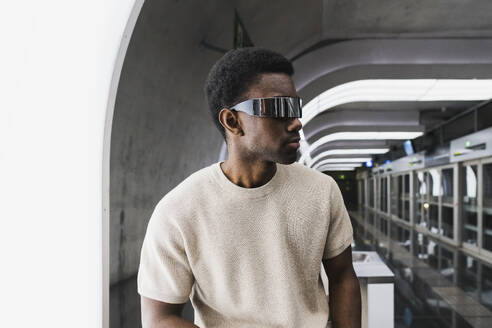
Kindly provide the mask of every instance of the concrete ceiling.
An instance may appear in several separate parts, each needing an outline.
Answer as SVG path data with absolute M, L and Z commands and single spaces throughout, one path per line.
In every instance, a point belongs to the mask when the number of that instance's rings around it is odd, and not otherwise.
M 373 0 L 369 1 L 351 0 L 309 0 L 305 1 L 285 0 L 262 1 L 258 0 L 237 0 L 232 2 L 236 8 L 251 38 L 256 45 L 268 47 L 278 51 L 291 58 L 303 53 L 318 44 L 338 40 L 377 38 L 413 38 L 417 37 L 434 38 L 461 38 L 492 37 L 492 21 L 489 16 L 492 11 L 492 2 L 487 0 Z
M 491 1 L 485 0 L 414 0 L 410 1 L 400 0 L 373 0 L 369 1 L 351 0 L 323 0 L 323 33 L 326 38 L 339 38 L 346 39 L 384 37 L 480 37 L 492 37 L 492 21 L 490 17 L 492 6 Z

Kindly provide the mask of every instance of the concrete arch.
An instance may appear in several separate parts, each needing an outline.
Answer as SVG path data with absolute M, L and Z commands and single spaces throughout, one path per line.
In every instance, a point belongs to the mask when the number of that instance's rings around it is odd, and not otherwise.
M 108 327 L 109 315 L 111 311 L 111 326 L 137 326 L 139 317 L 126 314 L 128 306 L 136 306 L 139 299 L 135 289 L 115 288 L 108 293 L 110 286 L 126 286 L 127 281 L 132 282 L 137 272 L 141 247 L 148 221 L 158 201 L 167 193 L 192 173 L 216 161 L 220 153 L 221 135 L 210 119 L 203 92 L 203 83 L 210 68 L 222 53 L 204 47 L 202 41 L 206 39 L 211 44 L 224 47 L 232 46 L 233 29 L 224 29 L 222 25 L 233 26 L 234 8 L 230 2 L 223 0 L 204 3 L 177 1 L 150 1 L 138 0 L 135 4 L 121 44 L 111 83 L 111 96 L 108 102 L 105 131 L 103 188 L 104 198 L 103 212 L 104 274 L 104 327 Z M 190 14 L 193 13 L 193 24 L 189 24 Z M 217 21 L 216 16 L 224 17 Z
M 104 128 L 102 162 L 102 218 L 101 222 L 102 228 L 102 234 L 101 238 L 102 242 L 102 318 L 102 328 L 109 328 L 109 319 L 110 313 L 109 304 L 110 294 L 109 296 L 110 282 L 110 164 L 111 142 L 111 137 L 116 98 L 118 88 L 122 69 L 129 43 L 138 18 L 145 0 L 135 0 L 125 27 L 114 66 L 109 91 Z

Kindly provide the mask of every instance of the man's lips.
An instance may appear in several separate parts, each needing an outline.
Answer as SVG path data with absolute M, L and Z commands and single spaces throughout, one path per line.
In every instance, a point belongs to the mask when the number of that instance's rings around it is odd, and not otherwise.
M 293 146 L 297 148 L 300 147 L 300 142 L 299 144 L 300 138 L 299 137 L 291 139 L 288 143 L 289 146 Z
M 289 139 L 291 140 L 287 142 L 289 143 L 299 143 L 300 139 L 300 137 L 295 137 L 297 138 Z

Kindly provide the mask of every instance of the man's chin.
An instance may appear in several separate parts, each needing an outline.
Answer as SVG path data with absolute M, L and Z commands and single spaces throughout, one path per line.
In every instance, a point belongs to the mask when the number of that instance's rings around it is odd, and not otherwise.
M 286 165 L 293 164 L 297 159 L 297 153 L 293 156 L 287 156 L 282 158 L 282 159 L 278 161 L 276 162 L 282 164 Z

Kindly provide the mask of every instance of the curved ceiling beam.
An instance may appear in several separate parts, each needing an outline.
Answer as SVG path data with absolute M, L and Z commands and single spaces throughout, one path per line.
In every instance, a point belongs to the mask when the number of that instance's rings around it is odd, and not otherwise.
M 349 163 L 355 163 L 359 164 L 364 163 L 372 159 L 371 157 L 343 157 L 341 158 L 329 158 L 320 162 L 319 162 L 315 165 L 320 166 L 326 164 L 335 165 L 339 165 L 337 166 L 343 165 Z
M 351 167 L 352 168 L 354 168 L 361 167 L 363 162 L 353 163 L 355 162 L 349 163 L 321 163 L 319 162 L 311 168 L 316 169 L 317 169 L 321 167 L 328 168 Z
M 307 148 L 303 149 L 300 159 L 302 163 L 306 158 L 314 156 L 318 149 L 328 147 L 328 149 L 335 148 L 335 143 L 338 144 L 344 143 L 348 145 L 352 142 L 357 142 L 357 145 L 375 144 L 377 141 L 386 143 L 391 140 L 401 140 L 414 139 L 424 134 L 424 127 L 420 126 L 410 127 L 405 126 L 401 127 L 398 126 L 381 128 L 368 126 L 368 127 L 352 127 L 348 126 L 344 132 L 340 132 L 328 133 L 311 144 L 307 144 Z
M 370 154 L 344 153 L 336 153 L 330 152 L 326 153 L 326 151 L 337 149 L 390 149 L 397 144 L 398 141 L 374 140 L 366 140 L 362 141 L 339 141 L 330 143 L 324 145 L 308 156 L 306 156 L 299 158 L 298 162 L 307 165 L 312 163 L 312 158 L 316 158 L 320 160 L 332 160 L 335 162 L 351 162 L 358 158 L 367 158 L 372 159 L 373 154 L 369 153 Z M 317 155 L 323 155 L 320 157 Z
M 312 167 L 318 162 L 325 158 L 330 157 L 336 155 L 343 155 L 344 157 L 348 155 L 353 155 L 353 156 L 357 155 L 359 157 L 364 157 L 360 155 L 384 154 L 389 151 L 389 148 L 383 147 L 385 148 L 347 148 L 331 149 L 324 152 L 311 159 L 307 159 L 307 166 Z
M 346 83 L 358 80 L 377 79 L 492 79 L 492 64 L 469 64 L 463 65 L 441 64 L 431 64 L 433 65 L 419 64 L 392 65 L 388 64 L 382 65 L 366 64 L 368 65 L 351 66 L 323 76 L 310 83 L 301 90 L 297 90 L 305 105 L 313 99 L 327 90 Z M 418 102 L 419 106 L 431 104 L 429 102 Z M 378 105 L 382 102 L 376 102 Z M 412 104 L 417 102 L 408 102 Z M 335 109 L 341 107 L 337 106 Z
M 403 111 L 373 110 L 369 111 L 353 110 L 343 109 L 345 110 L 327 111 L 317 116 L 316 119 L 311 121 L 307 130 L 305 125 L 303 129 L 304 136 L 309 143 L 314 143 L 322 137 L 330 133 L 349 131 L 396 131 L 395 126 L 401 131 L 409 131 L 420 125 L 418 111 Z
M 312 100 L 303 107 L 303 115 L 301 122 L 305 125 L 316 116 L 339 105 L 357 102 L 392 102 L 409 101 L 418 102 L 422 101 L 426 102 L 439 101 L 482 101 L 492 98 L 492 79 L 416 79 L 396 79 L 382 80 L 378 79 L 374 80 L 361 80 L 349 82 L 330 89 L 324 92 Z
M 420 131 L 397 131 L 395 128 L 395 131 L 371 131 L 349 132 L 339 132 L 326 135 L 318 140 L 314 143 L 310 145 L 311 149 L 313 150 L 324 144 L 335 141 L 340 140 L 359 140 L 357 141 L 366 140 L 403 140 L 414 139 L 422 135 L 423 135 L 423 128 L 419 128 Z
M 322 172 L 331 171 L 354 171 L 355 169 L 355 167 L 348 167 L 344 166 L 334 167 L 328 167 L 324 166 L 322 167 L 316 168 L 317 170 Z
M 400 141 L 378 140 L 342 140 L 336 141 L 326 143 L 319 147 L 311 153 L 305 153 L 310 155 L 311 159 L 322 153 L 326 151 L 331 149 L 350 148 L 354 149 L 357 148 L 373 148 L 371 149 L 380 148 L 390 148 L 394 145 L 401 143 Z M 355 157 L 360 157 L 359 155 Z M 332 158 L 332 156 L 329 157 Z
M 486 100 L 492 98 L 492 79 L 370 79 L 368 80 L 359 80 L 346 83 L 327 90 L 322 93 L 303 106 L 303 116 L 300 121 L 305 125 L 319 114 L 332 109 L 337 106 L 357 102 L 390 102 L 411 101 L 415 102 L 450 101 L 477 101 Z
M 317 49 L 293 61 L 295 72 L 293 79 L 297 90 L 301 90 L 310 83 L 323 76 L 344 68 L 362 65 L 383 65 L 434 64 L 438 65 L 447 64 L 459 65 L 476 64 L 492 64 L 492 39 L 371 39 L 367 40 L 351 40 L 328 45 Z

